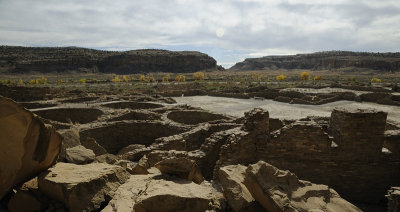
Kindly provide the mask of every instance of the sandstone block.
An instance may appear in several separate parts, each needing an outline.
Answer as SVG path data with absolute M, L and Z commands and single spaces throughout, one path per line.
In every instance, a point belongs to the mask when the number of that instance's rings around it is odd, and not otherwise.
M 12 100 L 4 97 L 0 97 L 0 185 L 0 199 L 15 186 L 26 181 L 35 176 L 49 167 L 54 163 L 61 149 L 61 137 L 52 126 L 44 124 L 39 118 Z
M 38 179 L 39 188 L 43 193 L 52 198 L 64 203 L 67 208 L 71 211 L 92 211 L 100 208 L 102 204 L 113 197 L 114 193 L 120 185 L 124 183 L 129 178 L 130 174 L 122 167 L 103 163 L 95 163 L 84 165 L 78 165 L 66 163 L 57 163 L 56 165 L 40 175 Z

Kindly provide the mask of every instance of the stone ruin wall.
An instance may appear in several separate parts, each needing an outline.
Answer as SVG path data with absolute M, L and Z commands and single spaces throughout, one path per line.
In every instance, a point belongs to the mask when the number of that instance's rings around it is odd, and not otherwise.
M 268 112 L 256 109 L 246 114 L 247 123 L 243 126 L 252 126 L 253 128 L 242 127 L 242 130 L 231 136 L 226 144 L 222 146 L 219 160 L 213 173 L 221 166 L 232 164 L 248 164 L 263 160 L 281 169 L 293 171 L 301 179 L 308 180 L 316 183 L 328 185 L 336 190 L 344 198 L 350 201 L 369 204 L 384 204 L 385 195 L 390 186 L 400 186 L 400 158 L 395 154 L 386 154 L 382 152 L 387 113 L 372 111 L 356 111 L 334 110 L 328 123 L 310 119 L 302 121 L 297 121 L 285 126 L 278 130 L 268 133 L 265 129 L 270 129 Z M 261 116 L 265 120 L 259 120 Z

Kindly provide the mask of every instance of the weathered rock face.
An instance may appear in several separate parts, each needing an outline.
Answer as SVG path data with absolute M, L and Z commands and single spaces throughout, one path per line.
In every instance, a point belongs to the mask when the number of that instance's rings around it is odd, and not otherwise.
M 332 189 L 325 185 L 314 184 L 307 181 L 299 180 L 296 175 L 288 171 L 283 171 L 263 161 L 257 163 L 249 166 L 246 170 L 246 175 L 244 183 L 254 198 L 268 211 L 333 211 L 361 211 L 360 209 L 343 199 Z
M 223 198 L 222 194 L 209 185 L 203 184 L 199 185 L 186 180 L 175 179 L 166 179 L 157 174 L 151 174 L 147 175 L 132 175 L 129 180 L 118 188 L 114 197 L 103 211 L 108 212 L 125 212 L 134 211 L 138 212 L 147 211 L 156 211 L 160 212 L 173 211 L 208 211 L 206 210 L 216 211 L 221 210 L 223 206 Z
M 218 174 L 218 178 L 221 184 L 223 191 L 225 197 L 234 211 L 254 211 L 258 205 L 253 197 L 244 184 L 245 174 L 247 167 L 242 165 L 231 165 L 220 168 Z
M 392 187 L 388 192 L 388 194 L 386 196 L 388 200 L 388 212 L 396 212 L 400 211 L 400 187 Z
M 163 50 L 137 50 L 125 52 L 121 54 L 108 57 L 99 63 L 99 71 L 107 73 L 117 73 L 121 74 L 126 73 L 151 72 L 167 72 L 178 73 L 193 72 L 205 69 L 216 69 L 216 61 L 212 58 L 204 54 L 197 52 L 184 51 L 182 52 L 174 52 Z
M 53 127 L 44 124 L 39 118 L 10 99 L 0 97 L 0 144 L 1 148 L 0 155 L 0 199 L 12 188 L 16 185 L 24 182 L 50 167 L 56 159 L 60 151 L 61 145 L 61 136 L 57 133 Z
M 128 179 L 130 174 L 123 169 L 122 167 L 103 163 L 95 163 L 84 165 L 79 165 L 64 163 L 57 163 L 56 165 L 40 175 L 38 181 L 40 190 L 47 195 L 59 201 L 64 203 L 67 208 L 71 211 L 91 211 L 99 209 L 112 198 L 114 193 L 120 185 L 124 183 Z
M 166 159 L 161 161 L 156 164 L 155 163 L 155 167 L 159 169 L 163 174 L 168 174 L 175 175 L 184 179 L 186 179 L 194 182 L 198 184 L 200 184 L 204 179 L 202 175 L 201 171 L 195 161 L 191 160 L 187 158 L 173 158 L 171 159 Z
M 350 52 L 334 51 L 332 52 L 325 52 L 309 54 L 302 54 L 287 56 L 269 56 L 258 58 L 250 58 L 246 59 L 242 62 L 236 63 L 230 70 L 238 71 L 249 70 L 258 70 L 268 68 L 277 69 L 275 68 L 290 69 L 324 69 L 352 67 L 373 69 L 383 71 L 400 71 L 400 53 L 364 53 Z
M 208 69 L 217 70 L 216 60 L 203 53 L 186 51 L 177 52 L 162 50 L 138 50 L 122 52 L 109 52 L 90 49 L 70 47 L 62 48 L 47 48 L 25 47 L 0 46 L 0 59 L 3 71 L 13 73 L 42 72 L 40 73 L 57 72 L 69 72 L 73 71 L 77 72 L 90 73 L 96 72 L 124 74 L 150 72 L 172 72 L 176 73 L 191 72 Z

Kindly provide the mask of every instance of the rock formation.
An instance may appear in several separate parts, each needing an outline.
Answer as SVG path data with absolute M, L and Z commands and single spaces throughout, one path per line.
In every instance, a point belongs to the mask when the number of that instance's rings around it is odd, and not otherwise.
M 168 174 L 175 175 L 181 178 L 189 180 L 199 184 L 204 181 L 201 171 L 195 162 L 195 161 L 191 160 L 187 158 L 174 158 L 170 159 L 166 159 L 159 162 L 155 164 L 155 167 L 159 169 L 163 174 Z
M 217 70 L 216 60 L 205 54 L 198 52 L 187 51 L 177 52 L 162 50 L 149 49 L 119 52 L 102 51 L 98 50 L 72 47 L 58 48 L 25 47 L 7 46 L 0 46 L 0 58 L 1 72 L 12 73 L 46 73 L 53 72 L 66 73 L 70 72 L 87 73 L 94 73 L 98 72 L 105 73 L 130 74 L 137 73 L 162 72 L 178 73 L 193 72 L 204 70 Z
M 225 197 L 234 211 L 253 211 L 260 207 L 251 194 L 244 184 L 245 175 L 247 167 L 242 165 L 231 165 L 220 168 L 218 174 L 218 178 L 221 184 L 223 191 Z
M 114 197 L 103 211 L 108 212 L 118 212 L 135 211 L 139 212 L 146 211 L 155 211 L 159 212 L 174 211 L 219 211 L 223 209 L 223 195 L 212 187 L 211 185 L 203 184 L 199 185 L 190 181 L 179 179 L 169 179 L 157 174 L 150 174 L 148 175 L 132 175 L 128 181 L 118 188 Z
M 61 136 L 55 132 L 54 128 L 43 123 L 38 117 L 27 110 L 10 99 L 0 97 L 0 144 L 1 148 L 0 155 L 0 199 L 15 186 L 26 181 L 35 176 L 49 167 L 54 163 L 60 151 L 61 143 Z
M 358 208 L 340 197 L 333 189 L 325 185 L 320 185 L 298 179 L 296 175 L 288 171 L 280 170 L 273 166 L 260 160 L 258 163 L 251 165 L 247 168 L 244 183 L 254 198 L 268 211 L 319 211 L 334 212 L 338 211 L 347 212 L 362 212 Z
M 267 56 L 259 58 L 248 58 L 241 62 L 237 63 L 229 69 L 235 71 L 254 70 L 260 70 L 268 68 L 271 69 L 336 69 L 350 67 L 372 69 L 380 71 L 400 71 L 400 53 L 363 53 L 353 52 L 333 51 L 331 52 L 323 52 L 308 54 L 301 54 L 286 56 Z
M 125 171 L 122 167 L 100 163 L 95 163 L 84 165 L 79 165 L 64 163 L 58 163 L 46 172 L 42 173 L 39 177 L 39 189 L 48 196 L 64 203 L 67 208 L 71 211 L 92 211 L 103 207 L 102 205 L 112 198 L 114 193 L 120 185 L 124 183 L 129 177 L 129 173 Z

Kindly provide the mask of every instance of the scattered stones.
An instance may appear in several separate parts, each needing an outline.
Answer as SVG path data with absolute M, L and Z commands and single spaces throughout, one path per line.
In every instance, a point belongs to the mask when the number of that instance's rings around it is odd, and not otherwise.
M 54 163 L 61 149 L 61 136 L 57 133 L 53 127 L 44 124 L 38 117 L 27 110 L 10 99 L 0 97 L 0 144 L 1 148 L 0 153 L 0 199 L 15 186 L 26 181 L 35 176 L 49 167 Z
M 84 165 L 78 165 L 66 163 L 57 163 L 56 165 L 40 175 L 38 180 L 39 184 L 39 189 L 48 196 L 64 203 L 67 208 L 71 211 L 90 211 L 99 209 L 110 200 L 112 199 L 114 193 L 120 185 L 124 183 L 128 179 L 130 174 L 123 169 L 122 167 L 103 163 L 95 163 Z
M 332 189 L 325 185 L 314 184 L 307 181 L 299 180 L 296 175 L 288 171 L 283 171 L 263 161 L 259 161 L 258 163 L 251 165 L 247 168 L 244 183 L 254 198 L 268 211 L 333 211 L 361 211 L 360 209 L 343 199 Z

